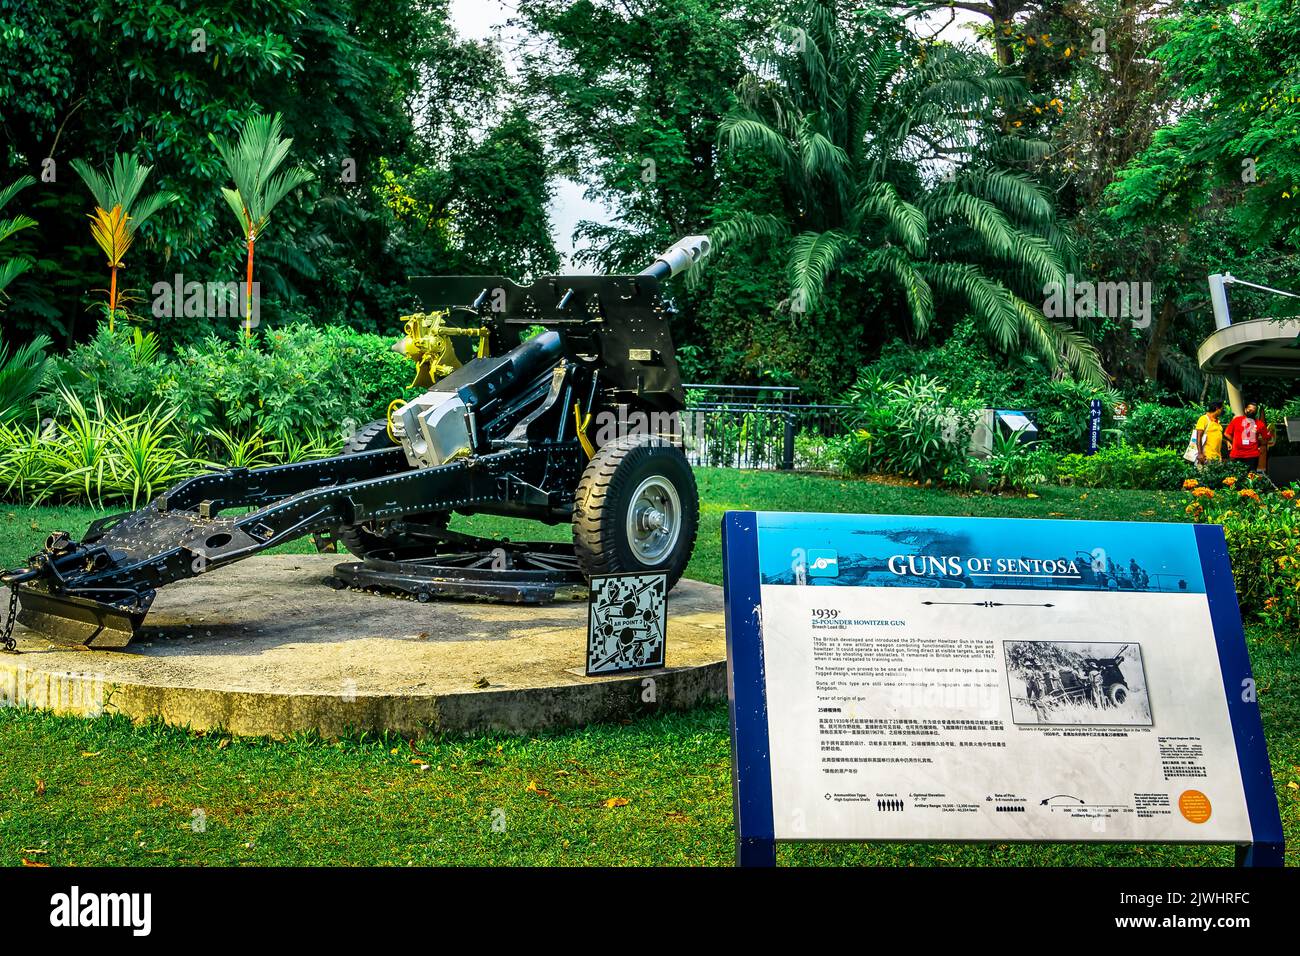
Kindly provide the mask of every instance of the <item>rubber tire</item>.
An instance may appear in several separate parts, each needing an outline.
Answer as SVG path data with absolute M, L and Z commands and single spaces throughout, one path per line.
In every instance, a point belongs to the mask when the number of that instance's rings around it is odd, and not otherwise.
M 640 572 L 662 572 L 667 574 L 667 586 L 670 590 L 680 578 L 691 556 L 698 530 L 699 508 L 698 490 L 691 467 L 682 451 L 670 442 L 657 436 L 640 435 L 617 439 L 602 446 L 587 464 L 577 489 L 572 522 L 576 554 L 581 567 L 588 576 Z M 626 518 L 631 496 L 644 479 L 655 474 L 671 483 L 678 495 L 682 511 L 680 533 L 673 550 L 655 565 L 644 564 L 633 554 L 626 532 Z
M 368 553 L 414 545 L 416 540 L 397 533 L 384 533 L 388 522 L 380 522 L 377 527 L 368 524 L 356 525 L 341 525 L 336 532 L 336 538 L 351 554 L 364 559 Z M 353 434 L 342 450 L 343 455 L 354 454 L 396 447 L 397 443 L 390 438 L 386 421 L 381 419 L 367 424 Z M 445 528 L 450 518 L 449 512 L 432 512 L 410 517 L 420 519 L 420 523 L 438 525 Z
M 1112 705 L 1118 707 L 1122 706 L 1128 700 L 1128 689 L 1120 684 L 1113 684 L 1106 690 L 1106 696 Z

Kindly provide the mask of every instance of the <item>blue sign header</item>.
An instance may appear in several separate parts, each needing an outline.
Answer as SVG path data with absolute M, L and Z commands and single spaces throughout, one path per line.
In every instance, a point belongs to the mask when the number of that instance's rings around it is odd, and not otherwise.
M 1204 594 L 1205 588 L 1192 524 L 1145 523 L 953 517 L 905 516 L 816 515 L 793 513 L 758 513 L 757 518 L 761 582 L 767 585 L 810 585 L 1046 589 L 1163 592 Z

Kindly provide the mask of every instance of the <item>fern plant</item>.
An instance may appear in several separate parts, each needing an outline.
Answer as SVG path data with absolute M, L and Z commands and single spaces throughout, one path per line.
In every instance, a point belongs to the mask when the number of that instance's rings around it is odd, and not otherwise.
M 11 422 L 28 408 L 32 398 L 40 388 L 45 379 L 45 371 L 49 361 L 50 336 L 38 335 L 34 339 L 19 346 L 11 356 L 8 343 L 0 342 L 0 422 Z

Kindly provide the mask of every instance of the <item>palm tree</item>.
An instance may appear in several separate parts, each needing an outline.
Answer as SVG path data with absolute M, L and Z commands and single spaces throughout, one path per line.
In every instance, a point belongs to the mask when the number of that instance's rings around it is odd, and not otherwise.
M 0 261 L 0 294 L 14 280 L 32 267 L 33 263 L 29 256 L 18 256 Z M 0 218 L 0 244 L 19 231 L 37 225 L 34 219 L 24 215 L 20 215 L 10 218 Z M 36 180 L 30 176 L 23 176 L 0 190 L 0 212 L 22 190 L 33 184 Z
M 141 164 L 133 154 L 115 154 L 112 166 L 104 173 L 100 173 L 82 159 L 73 160 L 70 164 L 91 191 L 97 205 L 90 217 L 93 238 L 107 257 L 111 276 L 107 308 L 110 332 L 114 329 L 119 303 L 117 284 L 118 272 L 140 226 L 158 211 L 179 198 L 175 193 L 155 192 L 141 196 L 141 192 L 153 167 Z
M 254 244 L 265 232 L 273 209 L 287 194 L 312 178 L 312 174 L 299 166 L 276 173 L 288 155 L 293 140 L 282 138 L 282 116 L 278 113 L 271 117 L 263 115 L 251 117 L 247 120 L 236 143 L 232 145 L 211 137 L 235 185 L 236 189 L 222 188 L 223 195 L 240 223 L 247 248 L 245 337 L 251 336 Z
M 1095 348 L 1077 329 L 1049 320 L 1021 292 L 1041 302 L 1044 285 L 1062 281 L 1071 253 L 1044 190 L 1015 168 L 1041 154 L 1041 146 L 997 130 L 998 109 L 1024 99 L 1022 83 L 1000 74 L 992 60 L 973 49 L 919 40 L 895 17 L 877 8 L 842 11 L 834 0 L 808 0 L 799 24 L 774 31 L 778 41 L 739 86 L 737 107 L 721 123 L 722 147 L 737 154 L 762 152 L 777 164 L 781 207 L 778 212 L 739 214 L 712 231 L 719 248 L 765 238 L 783 243 L 792 301 L 805 311 L 817 308 L 832 277 L 848 283 L 872 276 L 900 292 L 917 335 L 925 335 L 934 320 L 936 294 L 964 301 L 984 333 L 1006 351 L 1026 343 L 1054 369 L 1064 366 L 1086 381 L 1104 377 Z

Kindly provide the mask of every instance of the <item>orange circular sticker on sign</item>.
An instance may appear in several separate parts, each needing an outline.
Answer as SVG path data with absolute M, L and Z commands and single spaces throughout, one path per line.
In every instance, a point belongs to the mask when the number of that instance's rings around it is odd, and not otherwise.
M 1211 805 L 1207 795 L 1197 790 L 1186 790 L 1180 796 L 1178 802 L 1179 809 L 1183 816 L 1192 823 L 1199 824 L 1207 822 L 1211 815 Z

